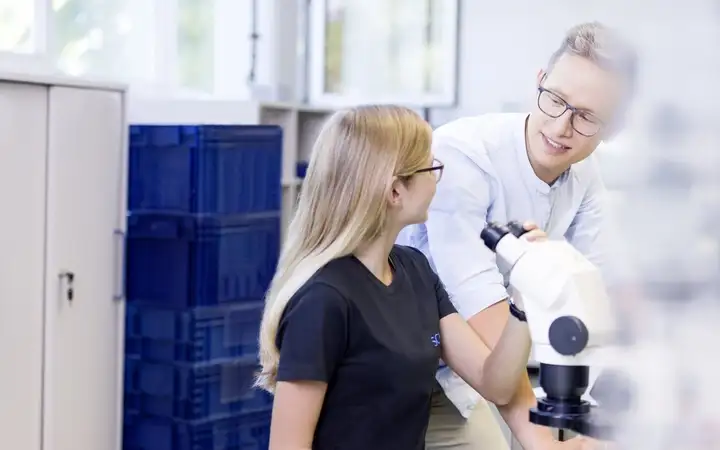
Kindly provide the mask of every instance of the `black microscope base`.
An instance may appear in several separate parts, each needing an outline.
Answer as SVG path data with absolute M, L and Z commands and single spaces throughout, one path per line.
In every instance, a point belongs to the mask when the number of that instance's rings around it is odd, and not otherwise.
M 559 429 L 572 431 L 581 435 L 601 440 L 607 440 L 612 438 L 613 429 L 610 423 L 601 419 L 600 415 L 594 409 L 589 412 L 580 414 L 554 413 L 540 410 L 533 407 L 530 411 L 530 422 L 537 425 Z

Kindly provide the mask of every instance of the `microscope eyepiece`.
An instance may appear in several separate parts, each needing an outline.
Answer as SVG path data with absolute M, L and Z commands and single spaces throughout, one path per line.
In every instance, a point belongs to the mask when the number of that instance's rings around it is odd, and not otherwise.
M 501 239 L 507 234 L 511 233 L 510 229 L 506 226 L 495 222 L 489 222 L 484 228 L 481 233 L 481 238 L 486 246 L 492 251 L 495 252 L 498 244 Z
M 481 232 L 481 237 L 487 247 L 494 252 L 499 242 L 505 235 L 510 234 L 518 238 L 528 232 L 528 231 L 520 221 L 510 221 L 506 226 L 497 222 L 489 222 Z

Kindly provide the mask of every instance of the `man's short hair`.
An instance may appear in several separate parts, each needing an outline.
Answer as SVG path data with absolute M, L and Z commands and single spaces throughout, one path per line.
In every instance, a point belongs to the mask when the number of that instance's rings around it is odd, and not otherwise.
M 616 31 L 598 22 L 589 22 L 576 25 L 567 32 L 559 48 L 554 52 L 549 61 L 547 72 L 550 72 L 557 61 L 564 54 L 574 55 L 589 60 L 603 68 L 619 74 L 626 83 L 630 92 L 634 92 L 637 75 L 637 55 L 632 45 L 628 42 Z

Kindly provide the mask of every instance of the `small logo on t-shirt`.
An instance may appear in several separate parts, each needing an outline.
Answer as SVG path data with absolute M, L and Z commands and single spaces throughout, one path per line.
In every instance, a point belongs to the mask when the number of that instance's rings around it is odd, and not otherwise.
M 441 342 L 440 341 L 440 334 L 438 333 L 435 334 L 431 336 L 431 341 L 434 347 L 436 347 L 440 346 Z

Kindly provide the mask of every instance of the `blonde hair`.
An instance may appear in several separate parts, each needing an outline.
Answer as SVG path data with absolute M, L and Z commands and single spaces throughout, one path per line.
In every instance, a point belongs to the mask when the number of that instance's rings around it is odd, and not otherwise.
M 568 30 L 560 46 L 550 58 L 547 72 L 551 70 L 559 58 L 565 54 L 569 54 L 581 57 L 620 75 L 627 85 L 630 92 L 634 91 L 637 75 L 638 58 L 634 48 L 619 32 L 596 21 L 583 23 L 577 25 Z
M 335 113 L 325 124 L 315 142 L 307 174 L 302 187 L 297 210 L 291 222 L 276 272 L 266 298 L 259 339 L 261 371 L 254 385 L 274 393 L 280 353 L 276 344 L 279 322 L 290 299 L 314 274 L 332 260 L 351 254 L 362 244 L 375 239 L 384 232 L 387 213 L 387 199 L 394 177 L 405 178 L 427 165 L 430 154 L 432 129 L 419 115 L 409 109 L 396 106 L 363 106 Z

